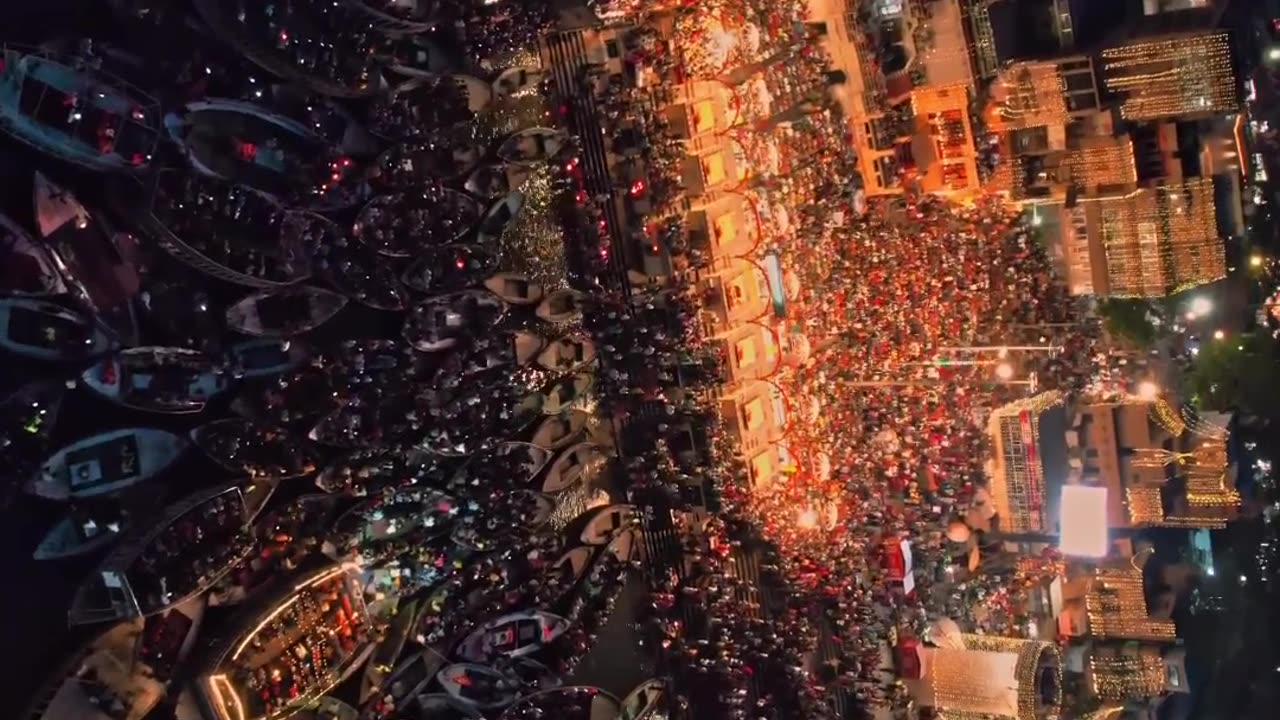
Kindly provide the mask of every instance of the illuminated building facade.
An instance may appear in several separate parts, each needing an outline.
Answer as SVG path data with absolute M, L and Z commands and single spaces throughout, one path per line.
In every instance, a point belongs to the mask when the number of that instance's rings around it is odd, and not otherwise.
M 939 717 L 969 719 L 1047 720 L 1060 717 L 1062 700 L 1061 661 L 1055 645 L 1040 641 L 990 636 L 960 635 L 957 642 L 949 643 L 947 647 L 926 647 L 918 649 L 920 660 L 920 678 L 905 681 L 917 703 L 932 708 Z
M 1178 184 L 1139 189 L 1122 196 L 1101 198 L 1085 205 L 1086 230 L 1090 239 L 1094 290 L 1097 294 L 1118 297 L 1161 297 L 1226 277 L 1225 248 L 1217 233 L 1216 213 L 1212 180 L 1196 178 Z M 1106 261 L 1097 264 L 1099 256 Z
M 1051 390 L 1001 407 L 992 413 L 988 428 L 995 452 L 995 465 L 990 487 L 1001 530 L 1013 532 L 1033 532 L 1052 531 L 1059 516 L 1057 509 L 1062 486 L 1065 482 L 1068 455 L 1065 440 L 1067 420 L 1062 394 Z
M 1114 567 L 1097 568 L 1093 574 L 1084 601 L 1087 620 L 1086 633 L 1096 638 L 1153 641 L 1172 641 L 1176 636 L 1174 623 L 1171 619 L 1151 617 L 1147 608 L 1142 572 L 1125 561 Z
M 1226 32 L 1181 34 L 1141 40 L 1101 51 L 1100 70 L 1106 90 L 1118 98 L 1121 117 L 1138 121 L 1166 118 L 1192 118 L 1237 111 L 1239 104 L 1237 82 L 1229 39 Z

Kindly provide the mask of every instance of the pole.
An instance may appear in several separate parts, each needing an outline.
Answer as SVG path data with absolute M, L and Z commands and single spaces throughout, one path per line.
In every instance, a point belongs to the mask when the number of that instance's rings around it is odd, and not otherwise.
M 959 346 L 939 347 L 938 351 L 968 353 L 1023 351 L 1032 352 L 1036 351 L 1059 352 L 1063 350 L 1063 346 L 1046 344 L 1044 345 L 1008 345 L 986 346 Z

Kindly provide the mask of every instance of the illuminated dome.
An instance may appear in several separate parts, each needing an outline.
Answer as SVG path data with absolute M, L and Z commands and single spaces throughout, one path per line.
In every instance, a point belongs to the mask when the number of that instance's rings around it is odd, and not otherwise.
M 954 520 L 949 525 L 946 532 L 946 536 L 950 541 L 961 544 L 965 544 L 970 540 L 972 533 L 971 529 L 962 520 Z

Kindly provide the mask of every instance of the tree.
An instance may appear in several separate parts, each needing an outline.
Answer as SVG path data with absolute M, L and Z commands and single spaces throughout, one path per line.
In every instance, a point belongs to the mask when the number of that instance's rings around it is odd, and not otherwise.
M 1151 320 L 1160 316 L 1158 311 L 1148 300 L 1109 298 L 1100 301 L 1097 312 L 1102 319 L 1107 332 L 1121 341 L 1141 349 L 1149 348 L 1158 340 L 1159 332 Z
M 1280 347 L 1266 330 L 1231 338 L 1206 342 L 1183 377 L 1184 393 L 1198 407 L 1219 411 L 1238 409 L 1264 417 L 1274 417 L 1280 410 L 1280 384 L 1277 380 L 1277 364 L 1280 360 Z

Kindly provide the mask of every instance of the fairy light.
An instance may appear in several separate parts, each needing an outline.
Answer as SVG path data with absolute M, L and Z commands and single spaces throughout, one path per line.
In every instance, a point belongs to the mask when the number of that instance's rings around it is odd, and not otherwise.
M 1162 398 L 1158 398 L 1152 405 L 1149 414 L 1150 419 L 1161 427 L 1173 437 L 1179 437 L 1186 431 L 1187 425 L 1178 412 L 1176 412 L 1168 402 Z
M 1139 640 L 1172 640 L 1176 635 L 1173 620 L 1151 617 L 1148 612 L 1141 573 L 1127 563 L 1120 567 L 1096 569 L 1086 598 L 1086 612 L 1089 622 L 1089 632 L 1099 638 L 1117 638 Z
M 952 718 L 970 717 L 1049 720 L 1060 716 L 1062 700 L 1061 657 L 1052 643 L 1008 637 L 965 634 L 960 637 L 964 648 L 929 648 L 928 678 L 932 688 L 933 704 L 941 717 Z M 1056 674 L 1053 697 L 1044 698 L 1041 693 L 1040 673 L 1049 668 Z
M 1125 502 L 1131 526 L 1154 526 L 1162 524 L 1165 520 L 1161 490 L 1157 487 L 1131 487 L 1125 489 Z
M 1212 180 L 1197 178 L 1179 184 L 1139 190 L 1124 196 L 1098 199 L 1097 206 L 1112 295 L 1122 297 L 1157 297 L 1225 278 L 1225 248 L 1217 236 Z
M 1143 699 L 1159 695 L 1163 692 L 1165 684 L 1164 665 L 1159 655 L 1151 652 L 1142 652 L 1136 655 L 1100 654 L 1095 652 L 1089 659 L 1094 693 L 1103 701 L 1121 701 L 1133 699 Z
M 1198 33 L 1130 43 L 1101 53 L 1101 75 L 1107 89 L 1122 96 L 1121 115 L 1128 120 L 1149 120 L 1163 117 L 1231 112 L 1238 107 L 1235 72 L 1227 32 Z

